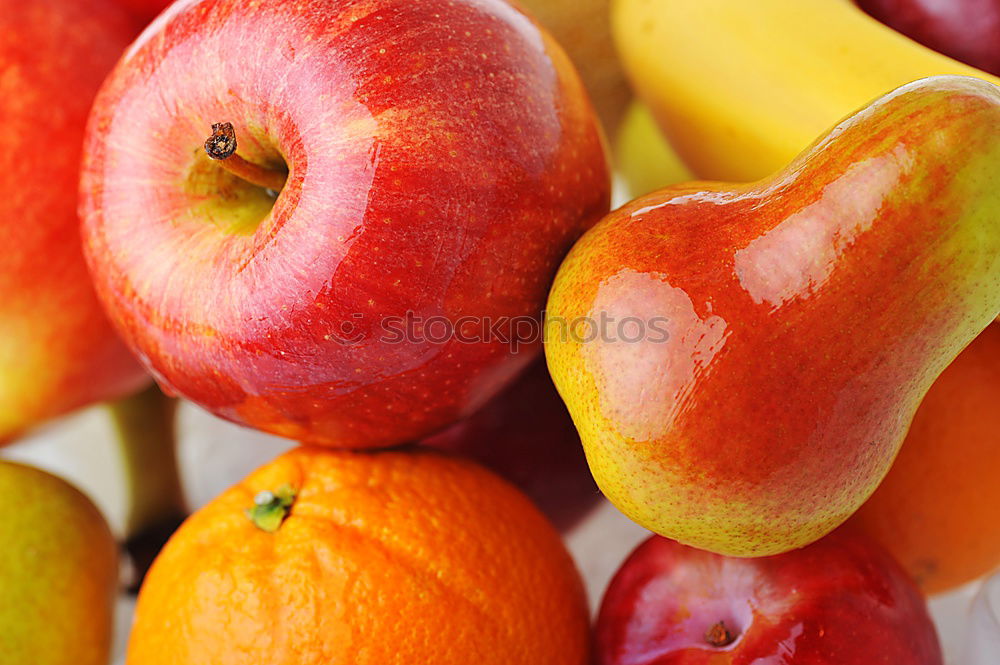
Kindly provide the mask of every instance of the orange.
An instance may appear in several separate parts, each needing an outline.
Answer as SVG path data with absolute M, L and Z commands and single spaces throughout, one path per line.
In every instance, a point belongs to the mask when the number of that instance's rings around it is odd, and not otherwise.
M 117 545 L 103 516 L 88 498 L 63 480 L 41 470 L 15 463 L 0 461 L 0 663 L 7 665 L 106 665 L 110 655 L 113 613 L 118 577 Z
M 944 591 L 975 579 L 1000 566 L 1000 533 L 996 517 L 1000 501 L 1000 421 L 996 415 L 1000 400 L 1000 324 L 993 323 L 939 376 L 917 411 L 909 433 L 887 477 L 860 511 L 848 522 L 867 531 L 893 553 L 927 594 Z
M 582 584 L 573 562 L 554 529 L 521 492 L 476 464 L 430 452 L 351 453 L 300 447 L 256 471 L 188 519 L 156 559 L 140 592 L 127 658 L 128 665 L 583 665 L 589 654 L 588 613 Z

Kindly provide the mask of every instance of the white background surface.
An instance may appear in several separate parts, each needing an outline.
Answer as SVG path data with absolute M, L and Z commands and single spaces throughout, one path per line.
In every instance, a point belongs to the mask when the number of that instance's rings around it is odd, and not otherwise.
M 31 463 L 54 472 L 70 480 L 90 495 L 105 513 L 116 532 L 121 532 L 126 510 L 124 477 L 114 445 L 110 421 L 102 408 L 93 408 L 49 425 L 28 438 L 0 452 L 0 456 Z M 255 468 L 290 447 L 293 443 L 224 422 L 185 402 L 179 412 L 179 459 L 186 493 L 192 507 L 199 507 Z M 649 534 L 628 520 L 605 502 L 588 518 L 567 535 L 567 542 L 586 581 L 592 607 L 596 608 L 607 583 L 627 554 Z M 967 628 L 969 607 L 978 584 L 974 584 L 931 600 L 930 607 L 942 639 L 949 665 L 958 665 L 961 646 Z M 119 607 L 115 662 L 120 663 L 131 617 L 132 601 L 123 595 Z M 984 665 L 993 661 L 975 661 Z

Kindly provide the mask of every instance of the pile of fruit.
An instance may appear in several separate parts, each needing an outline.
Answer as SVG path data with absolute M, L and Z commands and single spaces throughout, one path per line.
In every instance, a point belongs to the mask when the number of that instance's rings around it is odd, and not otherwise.
M 896 1 L 538 0 L 101 0 L 0 0 L 0 240 L 0 444 L 14 443 L 44 423 L 92 404 L 110 405 L 133 484 L 125 534 L 114 534 L 88 497 L 48 472 L 0 460 L 0 661 L 6 665 L 108 665 L 122 559 L 137 571 L 138 598 L 126 655 L 127 665 L 766 665 L 942 665 L 943 655 L 925 597 L 977 580 L 1000 566 L 1000 532 L 991 513 L 1000 500 L 1000 326 L 1000 9 L 1000 0 Z M 178 397 L 227 420 L 300 443 L 189 515 L 177 470 L 173 418 Z M 614 575 L 593 622 L 580 574 L 562 538 L 590 513 L 602 495 L 651 535 Z M 611 210 L 613 177 L 635 199 Z

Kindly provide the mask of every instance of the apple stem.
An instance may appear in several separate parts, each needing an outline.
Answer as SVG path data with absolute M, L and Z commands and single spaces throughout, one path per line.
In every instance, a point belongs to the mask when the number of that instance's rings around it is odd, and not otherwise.
M 724 621 L 719 621 L 710 628 L 705 634 L 705 640 L 710 645 L 718 648 L 725 647 L 731 644 L 735 641 L 735 637 L 725 625 Z
M 282 171 L 263 167 L 248 161 L 236 154 L 237 146 L 236 134 L 231 122 L 212 124 L 212 133 L 205 142 L 204 147 L 209 157 L 219 162 L 224 169 L 246 181 L 257 186 L 277 192 L 281 191 L 287 179 L 287 173 Z

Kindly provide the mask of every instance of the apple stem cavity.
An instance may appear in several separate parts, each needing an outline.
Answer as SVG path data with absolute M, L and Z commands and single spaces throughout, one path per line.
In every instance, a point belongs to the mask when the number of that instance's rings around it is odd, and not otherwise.
M 736 637 L 726 626 L 724 621 L 719 621 L 706 631 L 704 636 L 707 643 L 713 647 L 720 648 L 728 646 L 734 642 Z
M 219 162 L 222 167 L 234 175 L 252 184 L 274 192 L 280 192 L 287 179 L 287 173 L 282 170 L 266 168 L 248 161 L 236 154 L 237 146 L 236 134 L 232 123 L 225 122 L 212 124 L 212 133 L 204 143 L 205 150 L 209 157 Z

